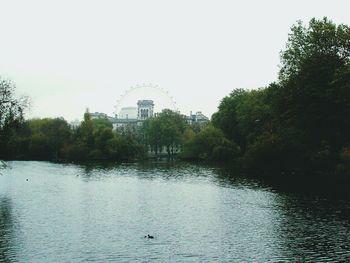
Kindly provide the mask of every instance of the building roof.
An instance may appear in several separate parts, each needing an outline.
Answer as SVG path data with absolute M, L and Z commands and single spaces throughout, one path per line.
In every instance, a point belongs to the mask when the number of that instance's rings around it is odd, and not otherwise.
M 122 107 L 121 110 L 137 110 L 137 107 L 129 106 L 127 107 Z
M 154 106 L 154 104 L 153 100 L 138 100 L 137 105 L 140 106 L 140 105 L 145 106 Z

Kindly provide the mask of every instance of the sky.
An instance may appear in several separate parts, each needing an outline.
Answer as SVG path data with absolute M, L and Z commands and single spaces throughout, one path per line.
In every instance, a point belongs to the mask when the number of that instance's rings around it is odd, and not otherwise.
M 113 116 L 117 102 L 133 87 L 146 85 L 159 87 L 172 97 L 181 113 L 187 114 L 191 111 L 201 111 L 209 117 L 216 111 L 221 99 L 236 88 L 250 89 L 264 87 L 277 79 L 280 51 L 284 49 L 292 25 L 301 20 L 306 24 L 312 17 L 321 18 L 326 16 L 336 23 L 350 24 L 350 2 L 346 0 L 303 0 L 263 0 L 230 1 L 218 0 L 178 0 L 174 1 L 160 0 L 125 1 L 85 0 L 35 1 L 0 0 L 0 30 L 1 34 L 0 49 L 0 77 L 13 80 L 18 96 L 29 96 L 32 105 L 26 114 L 27 118 L 40 117 L 63 117 L 69 121 L 81 119 L 87 107 L 92 112 L 103 112 Z

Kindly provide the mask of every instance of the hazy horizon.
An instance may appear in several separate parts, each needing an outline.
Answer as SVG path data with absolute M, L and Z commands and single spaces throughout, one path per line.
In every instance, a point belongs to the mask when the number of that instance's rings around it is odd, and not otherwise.
M 17 85 L 17 94 L 31 97 L 32 106 L 26 117 L 63 117 L 70 121 L 81 118 L 87 107 L 93 112 L 103 112 L 113 116 L 117 100 L 132 86 L 147 84 L 156 85 L 168 92 L 182 113 L 201 111 L 209 117 L 215 112 L 221 99 L 236 88 L 249 89 L 263 87 L 277 79 L 279 60 L 279 53 L 285 46 L 290 28 L 297 20 L 301 20 L 306 24 L 312 17 L 321 18 L 326 16 L 336 23 L 350 24 L 347 1 L 276 1 L 248 1 L 236 3 L 229 1 L 183 1 L 169 2 L 159 1 L 61 1 L 57 2 L 39 1 L 22 2 L 18 1 L 2 1 L 0 5 L 2 12 L 0 22 L 3 39 L 0 43 L 0 77 L 11 79 Z

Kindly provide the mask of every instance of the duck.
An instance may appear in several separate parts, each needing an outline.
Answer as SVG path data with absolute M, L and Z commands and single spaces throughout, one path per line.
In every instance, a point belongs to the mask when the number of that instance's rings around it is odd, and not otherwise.
M 155 237 L 153 236 L 148 234 L 149 235 L 143 237 L 147 238 L 152 239 Z

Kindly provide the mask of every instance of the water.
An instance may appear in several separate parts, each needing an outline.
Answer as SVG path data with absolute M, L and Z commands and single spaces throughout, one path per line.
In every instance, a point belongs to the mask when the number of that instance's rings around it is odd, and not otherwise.
M 345 200 L 332 200 L 318 196 L 282 192 L 252 179 L 245 179 L 237 175 L 225 172 L 221 169 L 181 163 L 157 163 L 104 166 L 86 166 L 57 164 L 45 162 L 8 162 L 8 167 L 0 169 L 0 262 L 7 262 L 200 262 L 252 262 L 311 261 L 315 262 L 350 261 L 350 221 L 347 213 L 350 211 L 350 202 Z M 154 239 L 143 238 L 148 234 L 154 235 Z

